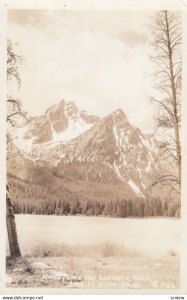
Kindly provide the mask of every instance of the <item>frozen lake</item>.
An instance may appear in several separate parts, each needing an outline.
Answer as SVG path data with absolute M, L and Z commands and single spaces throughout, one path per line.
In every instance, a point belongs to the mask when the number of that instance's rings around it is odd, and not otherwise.
M 99 217 L 73 216 L 52 216 L 30 215 L 16 215 L 16 221 L 19 240 L 22 254 L 29 254 L 32 247 L 41 243 L 53 243 L 73 245 L 93 245 L 104 242 L 113 242 L 124 246 L 130 249 L 134 249 L 138 251 L 142 251 L 145 255 L 167 255 L 170 250 L 179 253 L 180 247 L 180 220 L 171 218 L 157 218 L 135 219 L 130 219 Z

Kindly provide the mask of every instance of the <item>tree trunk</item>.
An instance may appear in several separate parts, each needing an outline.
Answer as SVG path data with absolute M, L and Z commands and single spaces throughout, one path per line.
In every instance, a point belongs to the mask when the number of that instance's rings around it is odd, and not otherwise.
M 175 137 L 176 153 L 177 163 L 178 173 L 179 185 L 181 185 L 181 148 L 180 143 L 179 128 L 179 124 L 177 106 L 177 101 L 175 83 L 173 66 L 172 47 L 171 49 L 170 34 L 171 34 L 169 28 L 168 20 L 167 11 L 165 11 L 166 27 L 167 32 L 168 50 L 169 61 L 170 75 L 171 84 L 172 98 L 173 111 L 174 119 L 174 127 Z
M 16 226 L 15 222 L 15 218 L 13 210 L 13 208 L 9 194 L 9 190 L 7 186 L 6 204 L 6 218 L 8 237 L 10 253 L 10 256 L 14 258 L 17 257 L 21 256 L 21 254 L 18 241 L 17 234 Z

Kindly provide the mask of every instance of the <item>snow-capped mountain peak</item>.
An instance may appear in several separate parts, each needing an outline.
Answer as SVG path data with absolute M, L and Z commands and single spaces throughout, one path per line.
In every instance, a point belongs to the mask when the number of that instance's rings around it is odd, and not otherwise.
M 41 144 L 61 142 L 65 142 L 74 138 L 91 128 L 99 119 L 95 116 L 90 115 L 86 112 L 80 112 L 76 106 L 73 102 L 66 102 L 62 99 L 61 101 L 47 109 L 45 114 L 41 116 L 31 117 L 28 124 L 23 127 L 18 129 L 16 134 L 18 138 L 14 141 L 18 147 L 26 151 L 31 151 L 32 145 Z
M 37 165 L 37 161 L 52 168 L 57 177 L 66 178 L 70 176 L 72 181 L 81 180 L 85 182 L 95 182 L 108 185 L 119 184 L 123 186 L 126 190 L 138 197 L 144 197 L 144 191 L 149 182 L 150 178 L 156 167 L 158 147 L 157 142 L 153 134 L 143 134 L 140 129 L 130 124 L 126 115 L 122 109 L 118 109 L 105 117 L 102 118 L 92 115 L 85 111 L 80 111 L 73 102 L 61 101 L 47 109 L 44 115 L 31 118 L 29 123 L 17 130 L 17 139 L 14 141 L 18 149 L 23 150 L 22 156 Z

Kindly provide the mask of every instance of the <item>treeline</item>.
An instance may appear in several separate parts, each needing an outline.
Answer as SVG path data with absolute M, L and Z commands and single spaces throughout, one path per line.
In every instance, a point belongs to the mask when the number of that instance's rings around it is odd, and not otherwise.
M 14 205 L 14 211 L 16 214 L 61 215 L 74 215 L 81 214 L 89 216 L 96 216 L 100 215 L 116 217 L 151 217 L 155 216 L 180 217 L 180 204 L 178 200 L 174 198 L 166 198 L 162 199 L 158 197 L 140 198 L 130 199 L 117 197 L 112 200 L 89 197 L 79 193 L 74 193 L 60 186 L 50 187 L 46 187 L 37 185 L 33 185 L 26 181 L 23 181 L 12 176 L 9 180 L 11 195 L 14 195 L 13 201 Z
M 106 202 L 101 201 L 85 199 L 81 202 L 79 199 L 69 200 L 56 200 L 52 201 L 46 200 L 38 201 L 37 203 L 33 204 L 28 201 L 23 201 L 19 202 L 18 200 L 14 201 L 14 212 L 17 214 L 27 214 L 50 215 L 74 215 L 81 214 L 89 216 L 96 216 L 100 215 L 116 217 L 151 217 L 156 216 L 179 217 L 180 215 L 179 204 L 175 201 L 166 199 L 163 201 L 157 198 L 152 198 L 151 200 L 142 198 L 139 198 L 134 201 L 130 199 L 119 199 Z

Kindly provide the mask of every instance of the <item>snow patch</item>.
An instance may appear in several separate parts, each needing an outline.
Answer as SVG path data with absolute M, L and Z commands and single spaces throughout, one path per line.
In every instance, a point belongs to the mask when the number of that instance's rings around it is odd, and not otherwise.
M 151 161 L 150 158 L 148 164 L 146 168 L 146 172 L 150 172 L 151 170 Z
M 124 180 L 120 173 L 119 169 L 116 164 L 116 162 L 114 162 L 114 166 L 113 169 L 118 177 L 123 181 L 124 181 Z
M 143 145 L 151 151 L 155 150 L 154 149 L 154 148 L 152 144 L 152 141 L 150 144 L 149 140 L 148 140 L 141 136 L 142 137 L 140 137 L 143 144 Z
M 20 128 L 16 131 L 16 135 L 14 141 L 14 143 L 18 149 L 20 149 L 26 152 L 31 152 L 33 144 L 34 138 L 35 137 L 28 139 L 24 139 L 24 136 L 27 131 L 28 131 L 28 127 L 26 126 L 22 128 Z
M 71 117 L 69 117 L 67 112 L 68 108 L 66 104 L 65 107 L 64 112 L 68 120 L 68 128 L 64 131 L 61 133 L 56 133 L 52 126 L 53 138 L 52 142 L 57 142 L 61 141 L 62 142 L 71 140 L 71 139 L 75 138 L 84 132 L 90 129 L 93 125 L 94 124 L 89 124 L 84 121 L 83 120 L 80 116 L 81 115 L 77 114 L 77 118 L 76 120 Z
M 128 182 L 128 183 L 133 190 L 136 194 L 137 196 L 142 197 L 146 197 L 144 195 L 133 181 L 130 179 Z

